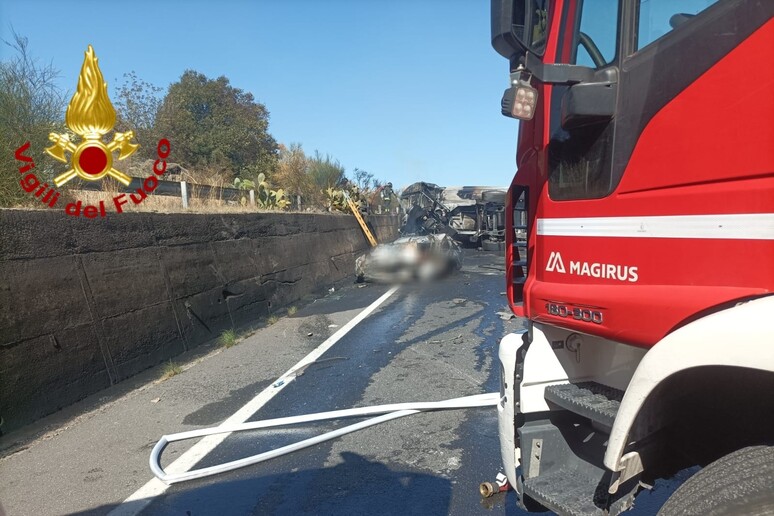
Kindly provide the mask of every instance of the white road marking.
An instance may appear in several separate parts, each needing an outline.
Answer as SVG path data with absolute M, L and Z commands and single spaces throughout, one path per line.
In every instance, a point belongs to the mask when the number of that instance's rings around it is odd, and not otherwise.
M 296 378 L 296 372 L 304 368 L 316 360 L 352 329 L 374 311 L 400 288 L 395 286 L 366 308 L 275 381 L 222 423 L 220 426 L 244 423 L 255 413 Z M 143 510 L 157 497 L 165 492 L 170 486 L 154 477 L 109 513 L 109 516 L 135 516 Z M 167 467 L 166 471 L 170 473 L 180 473 L 188 471 L 210 452 L 227 438 L 229 434 L 219 434 L 206 437 L 198 442 Z

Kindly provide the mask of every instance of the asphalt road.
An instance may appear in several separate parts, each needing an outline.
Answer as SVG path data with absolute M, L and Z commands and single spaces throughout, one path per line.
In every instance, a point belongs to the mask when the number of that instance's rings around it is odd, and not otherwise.
M 384 424 L 280 459 L 207 479 L 174 485 L 146 509 L 147 514 L 254 514 L 277 515 L 320 514 L 474 514 L 488 512 L 480 505 L 479 482 L 493 479 L 500 466 L 494 408 L 420 414 Z M 502 261 L 489 254 L 469 253 L 463 272 L 438 283 L 402 287 L 383 306 L 348 333 L 327 352 L 318 367 L 312 367 L 265 406 L 251 420 L 403 401 L 437 400 L 497 390 L 496 341 L 509 330 L 496 312 L 504 307 Z M 203 467 L 235 459 L 294 442 L 343 425 L 327 423 L 256 433 L 232 434 L 197 466 Z M 502 498 L 494 502 L 502 513 L 509 503 Z
M 149 451 L 161 435 L 219 424 L 272 384 L 281 375 L 388 290 L 386 286 L 343 284 L 321 299 L 309 299 L 297 312 L 254 333 L 232 349 L 206 348 L 189 357 L 184 373 L 160 382 L 158 369 L 39 423 L 21 435 L 4 436 L 0 446 L 0 503 L 8 514 L 107 514 L 115 510 L 146 515 L 327 515 L 433 515 L 520 514 L 513 491 L 482 501 L 477 490 L 480 481 L 493 480 L 500 468 L 495 408 L 485 408 L 423 413 L 392 421 L 271 461 L 213 477 L 176 484 L 137 503 L 121 503 L 153 478 L 147 466 Z M 503 335 L 521 328 L 523 320 L 503 320 L 496 314 L 505 308 L 503 258 L 495 254 L 467 250 L 462 271 L 442 281 L 423 285 L 404 285 L 249 418 L 255 420 L 380 404 L 415 401 L 434 401 L 498 390 L 497 344 Z M 297 441 L 354 422 L 350 420 L 232 434 L 199 461 L 197 468 L 234 460 Z M 653 514 L 673 488 L 656 489 L 634 514 Z M 171 444 L 163 456 L 165 465 L 180 457 L 193 442 Z
M 369 285 L 362 289 L 348 281 L 323 298 L 306 301 L 296 313 L 262 329 L 231 349 L 206 348 L 190 358 L 184 373 L 159 383 L 157 369 L 44 421 L 20 434 L 3 436 L 0 464 L 0 503 L 8 514 L 107 514 L 152 478 L 147 463 L 151 446 L 163 434 L 217 425 L 236 411 L 386 291 L 387 286 Z M 269 462 L 207 479 L 177 484 L 153 499 L 141 514 L 477 514 L 488 511 L 479 503 L 478 483 L 494 479 L 500 465 L 494 408 L 420 414 L 387 423 Z M 342 338 L 300 376 L 252 416 L 252 420 L 394 402 L 433 401 L 497 390 L 496 343 L 504 334 L 522 326 L 520 320 L 502 321 L 496 313 L 504 308 L 502 257 L 468 250 L 463 270 L 443 281 L 417 286 L 405 285 Z M 197 467 L 232 460 L 305 438 L 346 423 L 320 423 L 312 425 L 231 435 L 204 458 Z M 164 456 L 165 465 L 181 455 L 192 442 L 172 444 Z M 494 506 L 501 513 L 516 501 L 500 496 Z

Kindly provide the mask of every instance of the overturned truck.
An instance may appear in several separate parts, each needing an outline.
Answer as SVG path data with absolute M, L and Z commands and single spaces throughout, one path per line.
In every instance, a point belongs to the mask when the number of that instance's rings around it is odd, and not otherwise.
M 405 235 L 414 234 L 420 235 L 445 233 L 464 245 L 480 247 L 486 250 L 504 250 L 505 230 L 505 220 L 504 211 L 506 190 L 494 187 L 471 186 L 455 187 L 442 187 L 431 183 L 419 182 L 410 185 L 402 191 L 400 199 L 405 215 L 405 219 L 400 232 Z

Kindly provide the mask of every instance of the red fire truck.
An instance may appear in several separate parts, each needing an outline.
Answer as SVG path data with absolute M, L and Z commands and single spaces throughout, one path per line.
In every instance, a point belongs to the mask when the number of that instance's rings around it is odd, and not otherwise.
M 492 0 L 492 45 L 510 64 L 510 85 L 502 99 L 503 114 L 520 120 L 516 174 L 508 193 L 507 295 L 513 311 L 529 320 L 525 331 L 504 337 L 498 350 L 502 371 L 499 428 L 503 466 L 524 508 L 549 509 L 561 514 L 617 514 L 637 504 L 637 495 L 660 479 L 697 470 L 661 507 L 662 514 L 774 514 L 774 188 L 774 0 Z

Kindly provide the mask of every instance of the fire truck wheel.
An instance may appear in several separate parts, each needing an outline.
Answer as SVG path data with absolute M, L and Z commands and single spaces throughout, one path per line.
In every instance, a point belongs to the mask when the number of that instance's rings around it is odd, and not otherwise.
M 661 509 L 658 516 L 686 515 L 721 516 L 742 515 L 774 515 L 774 446 L 753 446 L 738 450 L 723 457 L 708 465 L 693 476 L 676 490 Z

